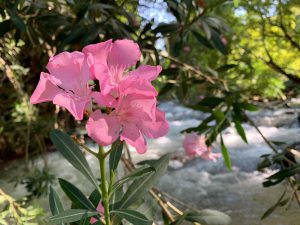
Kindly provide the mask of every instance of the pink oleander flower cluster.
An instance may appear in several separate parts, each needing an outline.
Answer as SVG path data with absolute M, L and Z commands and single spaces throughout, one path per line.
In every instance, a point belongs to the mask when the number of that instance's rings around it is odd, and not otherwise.
M 130 40 L 119 40 L 112 42 L 112 39 L 101 43 L 88 45 L 80 52 L 63 52 L 53 57 L 51 57 L 47 65 L 48 73 L 42 72 L 40 76 L 40 80 L 30 100 L 32 104 L 51 101 L 55 104 L 65 108 L 73 115 L 76 120 L 82 120 L 85 112 L 89 112 L 90 116 L 86 124 L 87 134 L 101 146 L 106 146 L 111 144 L 119 138 L 125 141 L 136 149 L 138 153 L 145 153 L 147 149 L 145 137 L 152 138 L 157 138 L 165 135 L 168 131 L 168 124 L 165 118 L 165 113 L 161 111 L 157 108 L 157 93 L 151 82 L 158 76 L 162 69 L 161 66 L 140 65 L 137 69 L 130 70 L 140 59 L 141 53 L 138 45 Z M 99 83 L 98 91 L 93 83 Z
M 206 142 L 206 137 L 203 135 L 199 135 L 195 133 L 189 133 L 191 134 L 186 134 L 186 135 L 183 142 L 183 146 L 187 155 L 192 157 L 196 156 L 200 156 L 203 159 L 207 160 L 211 160 L 215 162 L 221 155 L 220 153 L 212 153 L 212 147 L 207 146 L 205 142 Z

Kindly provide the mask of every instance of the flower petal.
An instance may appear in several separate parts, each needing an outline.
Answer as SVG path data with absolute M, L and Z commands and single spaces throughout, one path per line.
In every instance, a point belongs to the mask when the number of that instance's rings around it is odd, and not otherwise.
M 111 74 L 108 67 L 106 65 L 98 63 L 99 64 L 95 64 L 90 67 L 91 68 L 91 72 L 99 82 L 101 92 L 103 93 L 101 94 L 109 94 L 111 90 L 115 88 L 115 85 L 112 84 L 112 79 Z
M 209 150 L 201 154 L 201 158 L 206 160 L 210 160 L 214 162 L 216 162 L 218 158 L 222 157 L 221 156 L 221 154 L 219 153 L 214 153 L 210 152 L 212 151 L 210 147 Z
M 155 80 L 159 74 L 162 70 L 162 68 L 163 67 L 159 66 L 141 65 L 135 70 L 129 72 L 128 74 L 128 78 L 143 79 L 147 79 L 145 80 L 151 81 Z
M 149 138 L 158 138 L 163 136 L 167 134 L 169 129 L 169 127 L 168 123 L 165 118 L 165 113 L 161 111 L 158 109 L 156 109 L 156 120 L 154 121 L 142 121 L 142 132 Z
M 85 59 L 85 55 L 83 53 L 75 51 L 76 52 L 63 52 L 55 56 L 51 57 L 47 65 L 47 68 L 55 80 L 57 85 L 59 85 L 68 91 L 78 88 L 87 82 L 90 78 L 89 73 L 87 73 L 86 68 L 87 67 L 83 68 L 83 63 L 87 63 Z
M 119 83 L 119 91 L 120 95 L 124 95 L 123 96 L 131 94 L 140 94 L 146 96 L 157 96 L 158 93 L 157 92 L 154 87 L 149 81 L 142 79 L 125 79 Z
M 138 124 L 145 120 L 150 121 L 156 120 L 155 119 L 156 100 L 154 97 L 150 97 L 137 94 L 129 94 L 131 95 L 123 96 L 119 99 L 118 104 L 116 107 L 116 112 L 120 117 L 121 119 L 125 121 L 129 121 L 132 123 Z
M 120 130 L 120 124 L 118 118 L 115 116 L 104 114 L 99 110 L 96 110 L 96 111 L 92 113 L 86 125 L 87 132 L 89 136 L 90 137 L 100 145 L 102 146 L 106 146 L 111 144 L 118 138 Z
M 125 123 L 127 124 L 123 124 L 123 130 L 120 136 L 121 141 L 122 140 L 125 140 L 128 144 L 134 147 L 139 154 L 144 154 L 147 150 L 146 141 L 144 137 L 138 128 L 134 124 L 130 123 Z
M 115 107 L 117 103 L 117 101 L 110 95 L 103 95 L 102 93 L 98 92 L 94 92 L 93 91 L 92 96 L 95 100 L 97 104 L 101 107 Z
M 65 108 L 73 115 L 76 120 L 82 120 L 83 118 L 84 111 L 86 106 L 89 101 L 90 100 L 85 100 L 77 101 L 69 95 L 64 93 L 59 93 L 61 94 L 56 95 L 53 100 L 53 103 Z
M 51 82 L 51 79 L 49 79 L 50 75 L 47 73 L 42 72 L 40 76 L 40 78 L 39 82 L 30 99 L 30 103 L 33 104 L 35 104 L 43 102 L 52 101 L 54 97 L 58 94 L 62 92 L 56 85 Z
M 198 142 L 199 136 L 195 133 L 189 133 L 191 134 L 186 134 L 186 135 L 183 141 L 183 146 L 185 150 L 186 154 L 192 156 L 197 154 L 199 149 Z
M 112 46 L 112 41 L 111 39 L 104 42 L 102 42 L 95 44 L 87 45 L 87 46 L 83 48 L 82 52 L 87 55 L 92 56 L 90 59 L 93 61 L 89 61 L 89 63 L 94 64 L 100 64 L 107 65 L 107 59 L 108 55 L 111 50 Z
M 108 64 L 109 66 L 125 68 L 129 67 L 134 65 L 140 60 L 141 54 L 138 44 L 137 44 L 131 40 L 127 40 L 126 39 L 122 40 L 118 40 L 116 41 L 112 44 L 112 48 L 110 53 L 108 56 Z

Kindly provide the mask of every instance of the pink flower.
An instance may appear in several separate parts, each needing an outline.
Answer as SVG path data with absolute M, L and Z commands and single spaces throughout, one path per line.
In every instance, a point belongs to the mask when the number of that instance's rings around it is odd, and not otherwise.
M 198 135 L 195 133 L 191 133 L 186 135 L 184 140 L 183 142 L 183 146 L 185 150 L 187 155 L 192 156 L 193 156 L 197 155 L 204 159 L 208 160 L 217 161 L 215 160 L 221 156 L 221 154 L 219 153 L 212 153 L 212 147 L 208 147 L 205 142 L 206 141 L 206 137 L 203 135 Z
M 96 209 L 98 212 L 101 212 L 99 213 L 103 215 L 104 213 L 104 208 L 101 202 L 102 201 L 100 201 Z M 99 220 L 93 217 L 90 219 L 90 223 L 93 224 L 97 222 Z
M 157 92 L 151 83 L 158 75 L 161 70 L 161 66 L 152 66 L 144 65 L 134 70 L 129 71 L 130 67 L 135 65 L 141 56 L 139 46 L 131 40 L 118 40 L 114 42 L 108 41 L 88 46 L 83 49 L 83 53 L 79 52 L 63 52 L 51 58 L 47 66 L 49 73 L 41 73 L 40 80 L 30 100 L 33 105 L 42 102 L 52 101 L 53 103 L 66 108 L 77 120 L 82 120 L 84 111 L 87 110 L 92 111 L 94 101 L 98 105 L 98 109 L 91 113 L 90 117 L 86 125 L 88 135 L 100 145 L 104 146 L 109 145 L 119 138 L 127 142 L 134 147 L 140 153 L 146 152 L 146 142 L 145 137 L 152 138 L 157 138 L 166 134 L 168 130 L 168 124 L 165 118 L 165 114 L 156 107 Z M 100 90 L 96 91 L 89 86 L 89 81 L 95 79 L 99 80 Z
M 117 88 L 120 82 L 126 79 L 145 79 L 151 82 L 151 81 L 155 79 L 161 71 L 161 67 L 157 66 L 141 65 L 138 69 L 128 72 L 129 67 L 133 66 L 140 60 L 141 54 L 139 47 L 137 44 L 130 40 L 118 40 L 112 43 L 112 40 L 107 40 L 109 41 L 99 43 L 86 46 L 82 51 L 88 56 L 88 63 L 90 67 L 91 72 L 94 77 L 99 80 L 102 94 L 111 94 L 116 97 L 118 96 Z
M 50 73 L 46 73 L 42 72 L 40 76 L 40 80 L 35 90 L 30 99 L 31 104 L 36 104 L 38 103 L 52 101 L 53 103 L 65 108 L 74 116 L 76 120 L 82 120 L 84 111 L 91 101 L 91 89 L 88 85 L 88 82 L 91 78 L 85 55 L 83 53 L 74 51 L 76 52 L 63 52 L 51 58 L 47 64 L 47 68 Z
M 156 108 L 156 92 L 153 86 L 148 81 L 141 79 L 143 80 L 126 80 L 121 82 L 119 86 L 120 95 L 117 101 L 113 105 L 111 112 L 107 114 L 97 110 L 92 113 L 86 125 L 88 135 L 100 145 L 104 146 L 112 144 L 120 135 L 120 139 L 125 141 L 136 148 L 137 152 L 141 154 L 145 153 L 147 149 L 146 144 L 145 136 L 149 138 L 157 138 L 165 135 L 168 131 L 168 124 L 165 118 L 165 113 Z M 99 92 L 99 97 L 101 100 L 101 96 Z M 97 95 L 95 99 L 98 102 L 97 100 Z

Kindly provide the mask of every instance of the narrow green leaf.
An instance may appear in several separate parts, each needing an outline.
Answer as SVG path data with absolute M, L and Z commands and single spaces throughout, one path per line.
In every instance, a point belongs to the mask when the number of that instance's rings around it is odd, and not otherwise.
M 89 209 L 94 210 L 96 209 L 90 200 L 86 198 L 84 194 L 75 186 L 69 182 L 65 180 L 60 178 L 59 181 L 61 187 L 65 193 L 74 205 L 76 207 L 82 209 Z
M 227 169 L 231 171 L 232 167 L 230 157 L 228 153 L 228 151 L 224 143 L 223 138 L 221 135 L 221 147 L 222 153 Z
M 281 179 L 289 177 L 294 175 L 300 172 L 300 165 L 296 165 L 298 166 L 294 166 L 290 168 L 283 169 L 267 178 L 269 180 L 277 179 Z
M 86 216 L 83 216 L 80 221 L 79 225 L 90 225 L 90 218 Z
M 62 212 L 59 214 L 48 218 L 48 221 L 52 223 L 69 223 L 79 221 L 83 218 L 95 216 L 100 214 L 96 211 L 90 211 L 82 209 L 71 209 Z
M 225 116 L 225 114 L 219 109 L 217 109 L 213 111 L 213 114 L 215 118 L 218 122 L 223 121 L 223 120 Z
M 123 146 L 123 141 L 117 140 L 119 141 L 117 141 L 113 143 L 111 149 L 112 147 L 112 152 L 110 153 L 109 162 L 110 170 L 111 172 L 116 170 L 122 154 Z
M 218 70 L 216 71 L 220 73 L 223 72 L 223 73 L 228 71 L 229 70 L 237 67 L 239 65 L 235 64 L 227 64 L 223 65 L 219 67 L 215 70 Z
M 237 103 L 238 106 L 243 109 L 249 111 L 258 111 L 259 109 L 258 107 L 252 104 L 244 102 L 245 103 Z
M 199 212 L 193 212 L 187 213 L 186 218 L 187 221 L 196 222 L 197 222 L 203 225 L 229 225 L 231 222 L 231 218 L 227 215 L 219 211 L 215 210 L 205 209 L 206 210 L 202 210 Z
M 268 180 L 263 182 L 263 187 L 268 187 L 273 186 L 278 184 L 284 180 L 284 178 L 280 178 L 282 179 L 274 180 L 276 181 Z
M 266 212 L 262 215 L 261 220 L 265 219 L 266 218 L 275 211 L 277 207 L 282 205 L 286 204 L 285 200 L 282 201 L 282 200 L 284 197 L 286 193 L 286 188 L 275 204 L 265 211 Z
M 212 35 L 211 29 L 205 20 L 201 20 L 201 24 L 206 37 L 206 38 L 210 40 Z
M 222 98 L 209 96 L 207 97 L 206 97 L 197 104 L 197 105 L 206 106 L 211 107 L 209 108 L 214 108 L 218 106 L 223 102 L 224 102 L 224 98 Z
M 64 209 L 64 208 L 62 203 L 59 197 L 59 196 L 55 190 L 51 187 L 50 186 L 49 201 L 50 209 L 52 213 L 52 215 L 57 215 L 65 210 Z M 62 224 L 64 223 L 59 223 Z
M 180 25 L 176 23 L 174 24 L 170 24 L 162 23 L 158 25 L 153 31 L 155 33 L 159 33 L 164 34 L 173 33 L 177 31 L 179 29 Z
M 22 19 L 21 18 L 14 9 L 11 9 L 7 8 L 7 12 L 9 15 L 11 20 L 20 31 L 25 32 L 26 30 L 26 26 Z
M 245 143 L 248 143 L 246 135 L 244 130 L 241 124 L 240 120 L 239 120 L 236 118 L 234 118 L 235 127 L 238 133 Z
M 92 204 L 96 209 L 101 199 L 101 195 L 98 190 L 99 189 L 96 189 L 90 194 L 89 199 Z
M 153 221 L 148 220 L 144 215 L 139 212 L 132 210 L 124 209 L 121 209 L 117 210 L 111 211 L 112 214 L 115 214 L 120 217 L 123 218 L 134 225 L 152 225 Z
M 156 169 L 151 166 L 146 165 L 141 167 L 137 169 L 136 169 L 126 176 L 121 179 L 115 183 L 112 189 L 112 192 L 116 191 L 118 189 L 122 186 L 127 182 L 134 179 L 143 177 L 144 176 L 155 171 L 155 170 Z
M 192 34 L 193 34 L 200 44 L 207 48 L 212 49 L 213 49 L 213 47 L 211 43 L 204 37 L 198 32 L 194 30 L 192 30 Z
M 157 183 L 157 182 L 163 175 L 166 172 L 168 165 L 170 157 L 170 154 L 163 155 L 160 159 L 147 162 L 151 165 L 151 166 L 155 168 L 155 172 L 151 173 L 149 176 L 143 177 L 140 179 L 135 180 L 129 187 L 127 191 L 121 200 L 118 208 L 127 208 L 136 201 L 141 199 L 147 191 L 151 189 L 153 185 Z
M 226 46 L 224 44 L 221 39 L 219 34 L 217 32 L 213 31 L 212 30 L 212 35 L 211 39 L 214 45 L 222 54 L 227 55 L 228 53 Z
M 61 131 L 57 130 L 54 130 L 50 132 L 50 138 L 57 149 L 73 166 L 89 179 L 92 184 L 97 188 L 98 188 L 98 183 L 93 174 L 83 154 L 79 148 L 69 136 Z

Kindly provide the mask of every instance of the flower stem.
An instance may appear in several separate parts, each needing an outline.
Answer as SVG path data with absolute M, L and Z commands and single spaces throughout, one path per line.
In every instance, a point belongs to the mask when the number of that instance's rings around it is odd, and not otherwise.
M 104 212 L 106 225 L 111 225 L 110 219 L 109 204 L 108 192 L 107 183 L 106 173 L 105 166 L 105 154 L 104 150 L 102 146 L 99 146 L 99 154 L 98 158 L 100 166 L 101 181 L 101 185 L 103 201 Z

